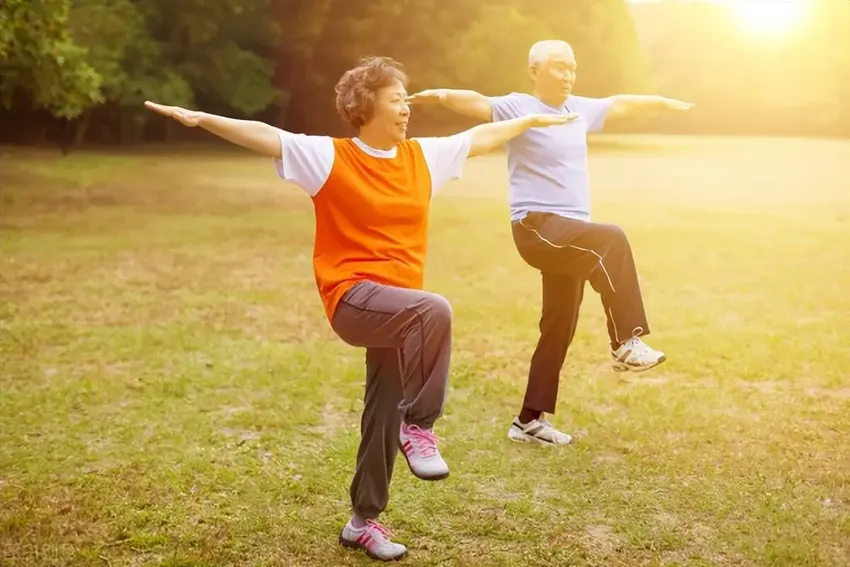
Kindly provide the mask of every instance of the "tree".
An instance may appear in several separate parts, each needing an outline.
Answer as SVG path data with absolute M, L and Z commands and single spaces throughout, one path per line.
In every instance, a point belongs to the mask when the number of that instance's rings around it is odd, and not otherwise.
M 271 84 L 273 64 L 257 52 L 268 48 L 277 38 L 277 28 L 269 17 L 266 0 L 243 0 L 236 4 L 199 0 L 183 1 L 176 10 L 174 3 L 161 0 L 73 0 L 69 25 L 74 41 L 87 48 L 86 62 L 103 77 L 102 90 L 106 104 L 95 112 L 87 112 L 77 124 L 75 140 L 82 143 L 93 113 L 101 114 L 101 122 L 115 122 L 122 141 L 134 141 L 141 135 L 142 127 L 150 118 L 141 108 L 144 100 L 159 100 L 182 106 L 191 106 L 198 102 L 209 108 L 232 114 L 251 115 L 263 110 L 276 100 L 278 92 Z M 176 131 L 170 122 L 165 126 L 166 138 L 171 138 Z
M 562 38 L 574 45 L 580 66 L 578 92 L 592 96 L 627 90 L 641 90 L 644 72 L 633 26 L 624 0 L 376 0 L 241 0 L 237 2 L 205 0 L 6 0 L 0 13 L 1 93 L 8 109 L 14 94 L 24 92 L 39 106 L 60 117 L 80 117 L 74 124 L 78 143 L 94 130 L 111 140 L 133 141 L 154 130 L 143 128 L 148 117 L 141 109 L 141 102 L 150 99 L 244 117 L 275 111 L 280 125 L 296 131 L 342 133 L 344 127 L 335 113 L 333 86 L 344 71 L 366 55 L 389 55 L 404 63 L 414 89 L 440 86 L 475 89 L 491 94 L 529 88 L 525 60 L 531 43 L 544 38 Z M 440 120 L 461 121 L 444 113 Z M 438 126 L 438 121 L 428 119 L 428 126 Z
M 122 140 L 134 138 L 138 125 L 146 115 L 141 112 L 141 105 L 146 99 L 169 100 L 173 104 L 188 106 L 193 103 L 193 93 L 188 81 L 170 67 L 163 57 L 161 45 L 149 36 L 144 15 L 132 0 L 74 0 L 69 16 L 69 29 L 74 42 L 87 48 L 85 60 L 102 78 L 101 89 L 106 106 L 102 110 L 119 107 L 119 122 Z M 75 146 L 83 142 L 92 116 L 92 110 L 85 112 L 77 123 L 74 138 Z
M 639 46 L 636 28 L 627 4 L 624 0 L 571 0 L 567 2 L 560 0 L 513 0 L 508 3 L 518 8 L 522 13 L 546 23 L 552 33 L 551 38 L 569 41 L 575 52 L 579 66 L 576 89 L 587 96 L 603 96 L 625 91 L 638 92 L 647 90 L 651 83 L 648 76 L 648 65 Z
M 47 110 L 58 117 L 71 118 L 79 115 L 87 108 L 102 102 L 103 98 L 100 88 L 103 79 L 86 60 L 87 50 L 72 41 L 67 24 L 70 4 L 68 0 L 4 0 L 0 12 L 0 100 L 5 108 L 10 108 L 16 93 L 22 92 L 27 94 L 35 107 Z
M 218 0 L 183 0 L 176 11 L 173 0 L 147 0 L 141 3 L 150 36 L 159 42 L 166 67 L 183 78 L 191 85 L 196 97 L 205 107 L 245 115 L 258 113 L 277 101 L 281 93 L 272 83 L 275 63 L 269 59 L 280 37 L 280 27 L 272 16 L 272 7 L 269 0 L 241 0 L 237 2 L 222 2 Z
M 524 15 L 515 8 L 507 5 L 492 5 L 481 8 L 477 18 L 471 23 L 459 38 L 457 50 L 465 55 L 455 62 L 455 68 L 451 75 L 451 82 L 463 88 L 470 88 L 489 95 L 498 95 L 513 91 L 527 91 L 529 87 L 528 62 L 528 50 L 536 41 L 557 37 L 546 22 L 532 15 Z M 495 30 L 510 30 L 509 34 L 495 36 Z M 494 62 L 498 62 L 499 72 L 494 72 Z

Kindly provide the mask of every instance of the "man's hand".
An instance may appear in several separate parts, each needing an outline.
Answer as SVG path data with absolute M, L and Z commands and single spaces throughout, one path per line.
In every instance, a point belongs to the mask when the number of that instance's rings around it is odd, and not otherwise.
M 533 114 L 526 117 L 529 120 L 531 128 L 545 127 L 565 124 L 573 122 L 579 118 L 578 113 L 572 113 L 568 114 Z
M 674 99 L 666 98 L 664 100 L 664 105 L 666 109 L 671 110 L 682 111 L 691 109 L 694 105 L 693 103 L 689 103 Z
M 447 89 L 427 89 L 409 96 L 406 101 L 410 104 L 438 105 L 443 103 L 445 101 L 447 94 Z
M 439 88 L 423 90 L 408 97 L 407 102 L 412 105 L 438 105 L 463 115 L 472 117 L 484 122 L 490 122 L 492 118 L 492 110 L 490 100 L 485 96 L 475 91 Z
M 664 110 L 675 111 L 683 111 L 691 109 L 694 105 L 693 104 L 670 98 L 654 95 L 615 95 L 610 98 L 611 102 L 611 106 L 607 117 L 612 119 L 656 112 Z
M 190 127 L 195 127 L 199 125 L 200 119 L 203 113 L 202 112 L 189 110 L 179 107 L 162 105 L 148 101 L 144 103 L 146 108 L 167 117 L 173 118 L 185 126 Z

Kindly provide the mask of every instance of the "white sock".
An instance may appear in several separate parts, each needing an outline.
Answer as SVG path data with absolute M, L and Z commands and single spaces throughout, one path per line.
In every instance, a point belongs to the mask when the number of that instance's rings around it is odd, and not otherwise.
M 366 527 L 366 521 L 362 519 L 355 515 L 354 514 L 351 518 L 349 523 L 354 530 L 359 531 Z

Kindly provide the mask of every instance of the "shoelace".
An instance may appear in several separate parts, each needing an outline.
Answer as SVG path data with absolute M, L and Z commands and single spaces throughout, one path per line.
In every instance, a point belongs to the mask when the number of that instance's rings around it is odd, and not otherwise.
M 366 521 L 367 529 L 376 531 L 387 540 L 391 537 L 391 532 L 384 526 L 378 522 L 370 519 Z
M 541 417 L 539 419 L 540 423 L 544 425 L 545 427 L 549 429 L 549 432 L 552 437 L 555 437 L 559 435 L 565 435 L 565 434 L 556 429 L 553 425 L 546 420 Z
M 362 545 L 370 548 L 374 545 L 379 546 L 390 539 L 391 533 L 388 529 L 378 522 L 374 520 L 366 520 L 366 524 L 365 527 L 356 540 Z
M 626 342 L 623 346 L 629 351 L 631 351 L 631 355 L 636 355 L 638 356 L 648 354 L 651 352 L 651 348 L 637 337 L 633 337 Z
M 419 427 L 414 425 L 415 426 L 409 426 L 406 431 L 411 438 L 413 443 L 418 451 L 426 458 L 433 456 L 437 453 L 437 446 L 438 438 L 431 430 L 424 430 Z

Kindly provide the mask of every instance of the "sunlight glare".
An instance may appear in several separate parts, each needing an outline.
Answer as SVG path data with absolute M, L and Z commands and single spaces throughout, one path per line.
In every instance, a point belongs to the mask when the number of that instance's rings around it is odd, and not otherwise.
M 803 0 L 739 0 L 733 3 L 734 10 L 740 22 L 749 30 L 756 33 L 771 35 L 784 35 L 791 31 L 801 22 L 803 15 Z

